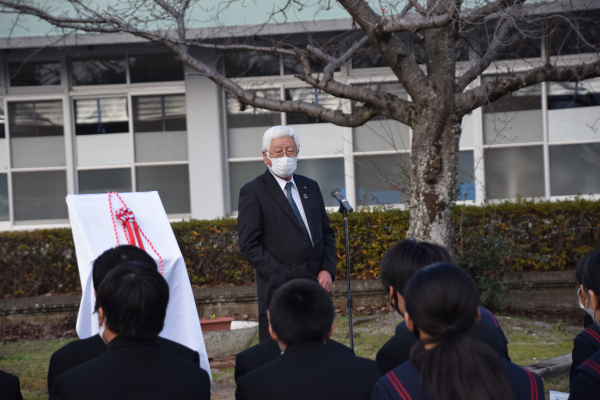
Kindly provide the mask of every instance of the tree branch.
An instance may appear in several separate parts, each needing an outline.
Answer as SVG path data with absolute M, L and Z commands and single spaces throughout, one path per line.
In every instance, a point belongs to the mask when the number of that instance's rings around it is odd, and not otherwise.
M 559 67 L 551 65 L 546 65 L 518 73 L 514 73 L 494 79 L 493 81 L 462 93 L 455 94 L 457 112 L 464 115 L 471 110 L 495 101 L 520 89 L 540 83 L 549 81 L 560 82 L 578 82 L 582 80 L 593 78 L 600 77 L 600 60 L 592 63 L 585 63 L 574 66 L 569 66 Z
M 364 36 L 363 38 L 353 44 L 342 56 L 337 59 L 332 60 L 324 69 L 324 80 L 328 81 L 333 79 L 333 75 L 335 70 L 341 67 L 344 63 L 348 61 L 353 54 L 367 43 L 369 39 L 368 36 Z
M 485 71 L 494 60 L 499 51 L 506 46 L 505 40 L 506 40 L 513 30 L 514 26 L 514 22 L 510 17 L 506 17 L 501 22 L 493 37 L 492 41 L 488 49 L 482 58 L 456 81 L 455 89 L 456 93 L 460 93 L 475 79 Z
M 425 95 L 428 84 L 428 80 L 426 75 L 416 62 L 413 55 L 408 52 L 405 45 L 401 39 L 392 33 L 382 31 L 381 27 L 384 27 L 384 18 L 375 13 L 365 0 L 338 0 L 338 2 L 351 16 L 360 26 L 381 54 L 397 78 L 413 99 L 418 102 L 425 99 Z

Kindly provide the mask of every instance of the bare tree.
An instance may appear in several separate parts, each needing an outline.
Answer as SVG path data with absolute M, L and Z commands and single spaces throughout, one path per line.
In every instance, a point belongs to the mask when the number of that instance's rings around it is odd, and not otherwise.
M 0 0 L 6 8 L 38 17 L 57 27 L 78 32 L 101 33 L 128 33 L 166 47 L 180 60 L 221 87 L 243 104 L 275 111 L 301 113 L 342 126 L 357 127 L 378 116 L 398 121 L 411 127 L 413 131 L 410 172 L 410 236 L 449 245 L 453 233 L 450 216 L 457 175 L 461 121 L 465 114 L 522 88 L 548 81 L 576 82 L 600 76 L 600 63 L 597 56 L 588 57 L 587 61 L 568 59 L 551 55 L 547 48 L 544 55 L 514 68 L 510 63 L 503 64 L 503 75 L 482 83 L 478 77 L 499 60 L 522 40 L 536 38 L 549 43 L 557 26 L 566 26 L 569 34 L 562 38 L 566 47 L 575 41 L 592 53 L 598 53 L 597 43 L 590 43 L 581 32 L 580 25 L 585 22 L 585 10 L 592 7 L 594 2 L 552 2 L 524 0 L 475 0 L 467 3 L 460 0 L 336 0 L 338 4 L 348 13 L 356 27 L 352 41 L 345 46 L 293 45 L 275 41 L 267 45 L 254 43 L 251 32 L 245 38 L 217 39 L 207 30 L 193 36 L 187 25 L 191 7 L 202 7 L 202 0 L 125 0 L 118 5 L 101 8 L 86 0 L 70 0 L 62 4 L 69 10 L 32 0 Z M 217 68 L 194 56 L 193 47 L 222 51 L 250 51 L 278 54 L 296 59 L 303 68 L 294 76 L 308 85 L 337 97 L 365 104 L 347 113 L 328 109 L 320 105 L 307 102 L 263 97 L 241 86 Z M 384 60 L 410 96 L 410 101 L 363 86 L 345 84 L 335 79 L 335 72 L 368 46 Z M 274 8 L 273 16 L 285 17 L 292 9 L 304 6 L 308 0 L 287 0 L 280 8 Z M 458 53 L 461 46 L 471 52 L 470 60 L 457 69 Z M 406 37 L 415 37 L 424 44 L 420 55 L 414 51 Z M 310 68 L 313 59 L 319 59 L 324 66 L 316 73 Z M 220 2 L 220 9 L 225 10 L 237 0 Z M 321 0 L 324 7 L 331 7 L 333 2 Z

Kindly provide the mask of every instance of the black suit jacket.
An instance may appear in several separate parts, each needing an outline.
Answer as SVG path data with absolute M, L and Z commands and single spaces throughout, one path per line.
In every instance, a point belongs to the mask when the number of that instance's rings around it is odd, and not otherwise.
M 259 313 L 266 313 L 267 280 L 285 269 L 304 268 L 316 276 L 320 270 L 328 270 L 335 279 L 336 264 L 335 241 L 334 232 L 330 226 L 320 189 L 316 181 L 294 173 L 293 177 L 299 192 L 314 246 L 311 253 L 309 240 L 303 231 L 285 195 L 271 172 L 267 169 L 265 173 L 243 186 L 240 192 L 237 223 L 239 247 L 242 255 L 256 270 Z
M 333 399 L 356 400 L 366 400 L 370 399 L 375 384 L 381 375 L 378 365 L 373 361 L 338 351 L 320 341 L 304 341 L 287 347 L 284 353 L 279 356 L 274 360 L 247 374 L 237 382 L 236 400 L 256 399 L 265 400 L 308 400 L 329 400 Z
M 159 346 L 156 339 L 128 339 L 117 336 L 109 343 L 107 351 L 103 354 L 62 374 L 55 378 L 50 394 L 50 400 L 65 400 L 69 399 L 80 400 L 135 400 L 162 400 L 166 399 L 191 400 L 210 399 L 210 380 L 207 372 L 189 360 L 174 355 Z
M 396 330 L 396 334 L 379 350 L 376 356 L 376 360 L 381 370 L 384 374 L 399 366 L 410 359 L 410 353 L 413 346 L 417 341 L 416 336 L 405 327 Z M 481 341 L 485 343 L 497 352 L 500 357 L 510 361 L 506 340 L 495 328 L 483 320 L 481 320 L 468 331 L 467 335 L 474 339 Z
M 54 379 L 63 373 L 71 369 L 95 358 L 103 354 L 107 351 L 107 346 L 97 333 L 92 337 L 71 342 L 54 352 L 50 360 L 48 375 L 48 390 L 50 393 Z M 157 337 L 157 341 L 160 347 L 166 350 L 172 354 L 189 360 L 199 366 L 199 356 L 198 352 L 176 342 L 161 337 Z
M 0 399 L 5 400 L 23 400 L 23 398 L 20 389 L 20 382 L 18 377 L 9 373 L 0 370 Z
M 271 338 L 266 340 L 241 352 L 236 355 L 235 372 L 234 376 L 236 382 L 246 374 L 276 359 L 281 353 L 279 345 Z M 334 340 L 329 339 L 325 342 L 326 346 L 341 352 L 354 356 L 355 354 L 352 349 Z

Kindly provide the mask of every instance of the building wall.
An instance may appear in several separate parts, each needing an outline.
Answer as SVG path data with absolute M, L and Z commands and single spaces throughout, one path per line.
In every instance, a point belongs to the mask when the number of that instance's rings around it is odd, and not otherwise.
M 240 187 L 266 170 L 261 155 L 261 135 L 271 126 L 284 123 L 297 129 L 301 141 L 298 172 L 318 180 L 327 206 L 335 206 L 330 190 L 338 186 L 354 205 L 402 204 L 410 155 L 411 128 L 395 121 L 376 119 L 358 128 L 344 128 L 298 114 L 274 112 L 242 106 L 205 77 L 184 68 L 160 47 L 136 44 L 50 50 L 26 62 L 29 51 L 0 54 L 0 230 L 69 226 L 65 200 L 66 194 L 158 190 L 168 215 L 174 220 L 188 217 L 207 219 L 236 214 Z M 522 90 L 464 117 L 460 147 L 459 200 L 477 203 L 519 197 L 557 199 L 580 194 L 600 194 L 600 133 L 600 79 L 577 84 L 547 83 Z M 255 62 L 255 54 L 223 55 L 206 53 L 198 55 L 233 77 L 243 74 L 237 81 L 262 96 L 309 101 L 346 112 L 361 105 L 304 87 L 293 75 L 296 65 L 283 57 Z M 338 80 L 410 98 L 388 68 L 358 60 L 335 73 Z M 495 76 L 493 68 L 479 79 L 481 83 Z

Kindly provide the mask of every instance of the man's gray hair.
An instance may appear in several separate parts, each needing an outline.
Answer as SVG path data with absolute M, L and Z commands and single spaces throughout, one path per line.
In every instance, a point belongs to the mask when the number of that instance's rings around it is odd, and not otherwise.
M 274 126 L 270 128 L 264 133 L 263 137 L 262 150 L 265 151 L 269 151 L 272 140 L 278 138 L 289 137 L 293 137 L 296 144 L 297 149 L 300 150 L 300 144 L 299 140 L 298 135 L 294 129 L 288 126 L 281 126 Z

